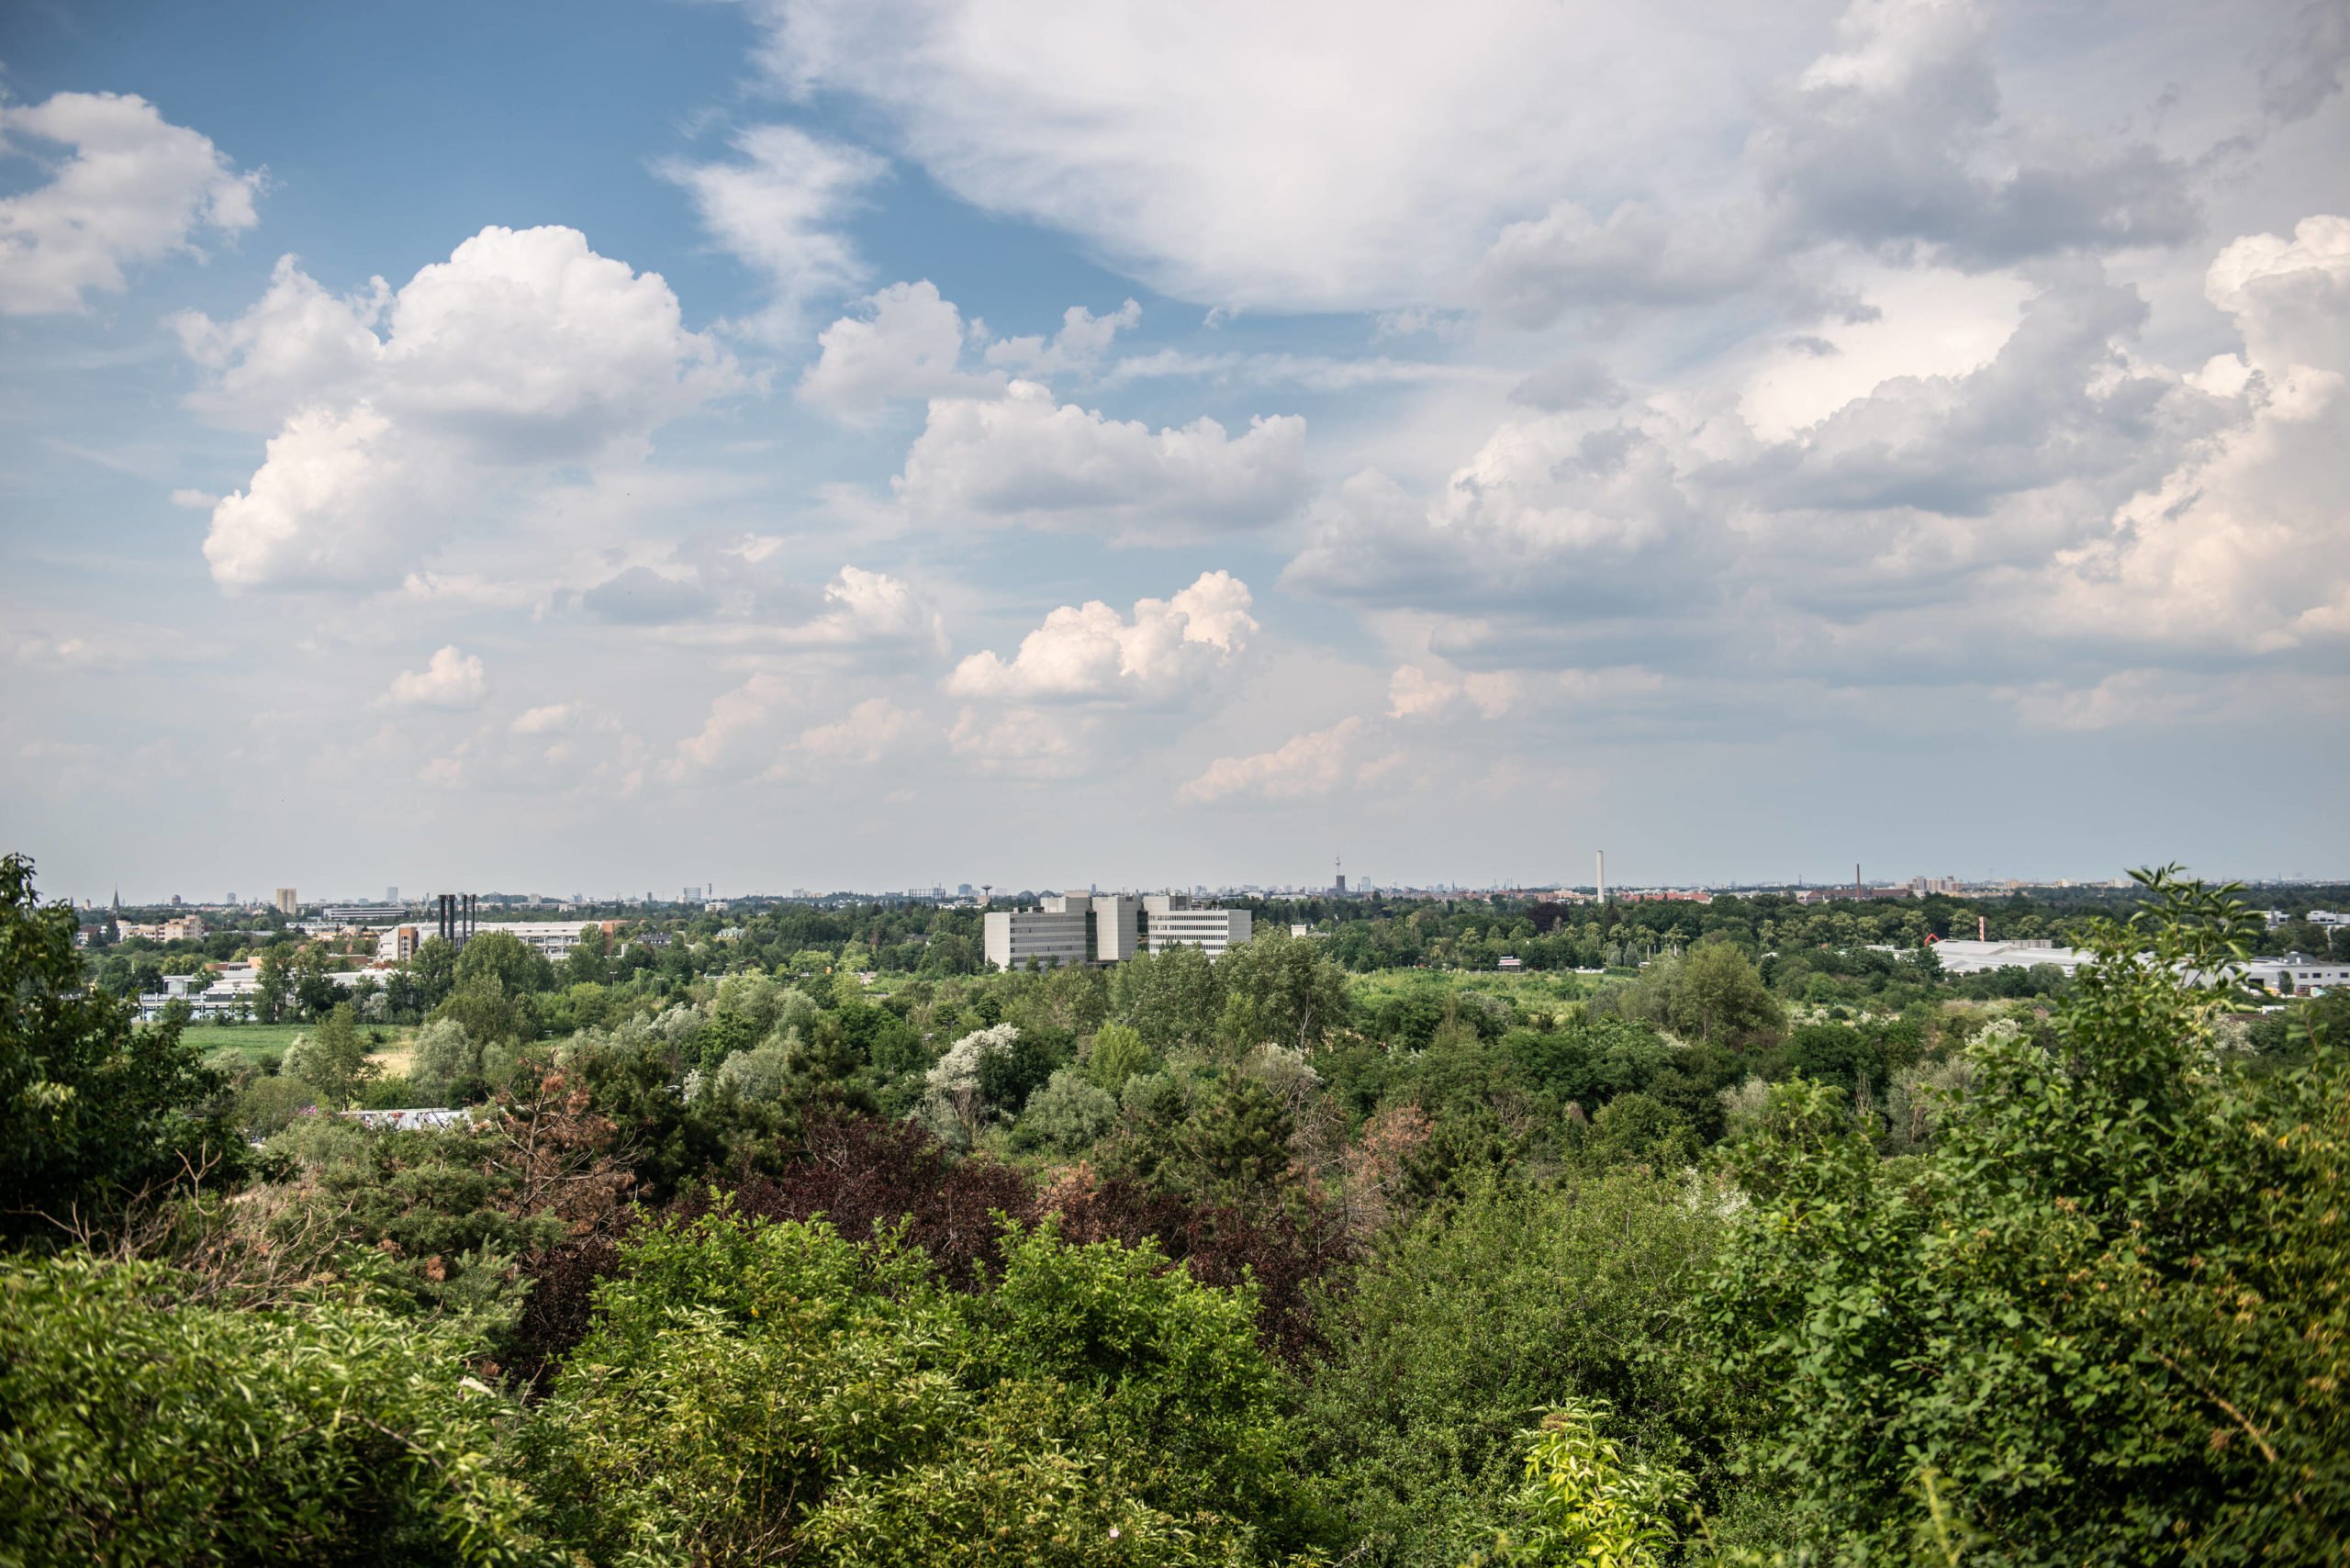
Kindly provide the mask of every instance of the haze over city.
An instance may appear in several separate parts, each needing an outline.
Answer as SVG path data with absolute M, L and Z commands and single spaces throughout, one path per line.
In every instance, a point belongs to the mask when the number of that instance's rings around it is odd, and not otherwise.
M 1734 8 L 1184 6 L 1152 14 L 774 1 L 525 9 L 15 5 L 0 21 L 1 821 L 58 890 L 209 897 L 253 887 L 733 888 L 1313 883 L 1337 854 L 1394 884 L 1578 881 L 1600 845 L 1641 883 L 1929 876 L 2103 879 L 2154 860 L 2247 877 L 2344 875 L 2350 311 L 2340 7 L 1869 4 Z

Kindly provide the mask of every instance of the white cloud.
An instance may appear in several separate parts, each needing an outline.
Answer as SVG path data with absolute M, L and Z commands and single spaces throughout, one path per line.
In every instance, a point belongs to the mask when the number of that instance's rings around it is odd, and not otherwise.
M 1253 601 L 1246 584 L 1223 570 L 1206 573 L 1169 599 L 1145 599 L 1137 601 L 1129 619 L 1100 600 L 1053 610 L 1008 663 L 990 650 L 975 654 L 961 661 L 946 684 L 949 693 L 967 697 L 1032 701 L 1039 700 L 1162 700 L 1192 693 L 1243 650 L 1259 625 L 1248 613 Z
M 864 277 L 864 264 L 838 225 L 855 207 L 862 191 L 888 172 L 884 161 L 860 149 L 821 140 L 788 125 L 749 128 L 733 138 L 736 162 L 695 163 L 673 160 L 661 172 L 690 192 L 699 217 L 722 247 L 767 278 L 771 302 L 749 326 L 769 340 L 780 341 L 795 331 L 807 304 L 853 289 Z
M 794 745 L 800 755 L 829 763 L 869 766 L 883 759 L 915 736 L 922 727 L 922 716 L 880 696 L 861 700 L 840 721 L 803 730 Z
M 865 301 L 868 315 L 841 318 L 819 334 L 820 358 L 803 375 L 797 391 L 800 400 L 851 420 L 870 416 L 893 398 L 986 394 L 1000 386 L 1002 379 L 963 372 L 959 367 L 968 332 L 956 304 L 942 298 L 934 283 L 922 281 L 891 285 Z
M 477 655 L 465 655 L 452 644 L 434 652 L 424 669 L 397 674 L 382 700 L 385 705 L 399 708 L 428 708 L 455 712 L 478 708 L 487 697 L 488 688 L 482 661 Z
M 1040 336 L 1024 336 L 1002 340 L 988 346 L 986 361 L 1032 377 L 1043 377 L 1065 372 L 1091 373 L 1099 366 L 1118 330 L 1134 329 L 1140 322 L 1141 309 L 1137 301 L 1128 297 L 1117 311 L 1098 318 L 1083 306 L 1071 306 L 1065 311 L 1061 329 L 1048 341 Z
M 823 590 L 825 612 L 803 625 L 787 630 L 785 641 L 813 648 L 876 654 L 896 649 L 944 654 L 946 643 L 943 620 L 924 598 L 905 582 L 890 575 L 845 565 Z
M 1032 779 L 1056 779 L 1075 776 L 1086 766 L 1086 741 L 1099 721 L 1091 714 L 1024 707 L 981 709 L 967 705 L 958 714 L 947 738 L 954 752 L 980 772 Z
M 558 734 L 576 729 L 587 717 L 587 707 L 578 701 L 538 706 L 525 711 L 514 719 L 509 726 L 513 734 L 529 736 Z
M 259 173 L 239 174 L 207 137 L 165 121 L 151 105 L 135 95 L 59 93 L 38 106 L 13 106 L 0 101 L 0 154 L 39 155 L 20 139 L 73 149 L 43 185 L 0 200 L 0 312 L 17 315 L 82 310 L 88 292 L 120 292 L 127 285 L 125 266 L 195 250 L 194 238 L 205 230 L 230 236 L 255 225 L 254 197 L 263 182 Z
M 508 500 L 514 487 L 542 485 L 553 467 L 641 461 L 657 426 L 745 384 L 733 360 L 708 337 L 684 329 L 677 301 L 661 277 L 595 253 L 576 230 L 490 228 L 460 244 L 447 262 L 427 265 L 395 294 L 378 280 L 366 293 L 337 300 L 285 260 L 254 309 L 225 325 L 191 314 L 177 320 L 185 347 L 217 375 L 196 400 L 234 422 L 284 422 L 248 487 L 218 502 L 205 550 L 222 588 L 387 586 L 425 563 L 457 521 Z
M 938 398 L 931 402 L 926 427 L 910 450 L 893 488 L 901 505 L 916 518 L 936 522 L 1003 521 L 1054 531 L 1094 532 L 1127 543 L 1169 543 L 1270 523 L 1302 500 L 1308 482 L 1302 457 L 1306 423 L 1297 416 L 1259 417 L 1237 438 L 1213 419 L 1159 430 L 1058 402 L 1044 385 L 1015 379 L 1001 398 Z
M 902 152 L 961 198 L 1066 230 L 1167 294 L 1213 304 L 1321 310 L 1459 299 L 1469 264 L 1498 228 L 1578 185 L 1733 138 L 1756 63 L 1784 57 L 1806 17 L 1678 5 L 1640 8 L 1519 0 L 1466 8 L 1303 0 L 1274 14 L 1232 0 L 1137 11 L 1015 3 L 888 4 L 864 0 L 763 0 L 773 35 L 767 61 L 791 90 L 853 93 L 879 112 Z
M 1296 735 L 1273 750 L 1252 755 L 1217 757 L 1178 790 L 1178 800 L 1189 804 L 1212 804 L 1242 797 L 1280 803 L 1325 798 L 1339 790 L 1372 782 L 1395 767 L 1400 759 L 1369 721 L 1352 715 L 1329 727 Z
M 1440 714 L 1464 700 L 1484 718 L 1503 718 L 1522 700 L 1524 683 L 1523 677 L 1513 671 L 1471 671 L 1456 675 L 1434 672 L 1417 665 L 1404 665 L 1393 670 L 1389 686 L 1390 717 L 1416 718 Z

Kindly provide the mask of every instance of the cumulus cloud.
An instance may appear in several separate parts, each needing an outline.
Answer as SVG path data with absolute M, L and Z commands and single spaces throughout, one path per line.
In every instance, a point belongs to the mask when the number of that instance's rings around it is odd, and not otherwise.
M 451 644 L 435 651 L 423 670 L 402 672 L 396 676 L 382 701 L 388 707 L 462 711 L 478 708 L 487 698 L 488 688 L 482 661 L 477 655 L 465 655 Z
M 943 299 L 934 283 L 922 281 L 891 285 L 865 300 L 865 315 L 840 318 L 819 334 L 820 357 L 803 375 L 797 391 L 800 400 L 848 420 L 869 417 L 891 399 L 985 394 L 1001 386 L 1001 378 L 966 373 L 959 368 L 968 331 L 956 304 Z
M 1370 722 L 1352 715 L 1329 727 L 1299 734 L 1271 750 L 1252 755 L 1217 757 L 1178 790 L 1178 800 L 1188 804 L 1214 804 L 1240 798 L 1285 803 L 1326 798 L 1339 790 L 1372 782 L 1396 767 L 1401 759 Z
M 1024 336 L 1002 340 L 988 346 L 985 358 L 991 364 L 1003 366 L 1035 378 L 1066 372 L 1091 373 L 1099 366 L 1118 330 L 1134 329 L 1140 321 L 1141 308 L 1136 301 L 1128 297 L 1117 311 L 1100 317 L 1082 306 L 1073 306 L 1065 310 L 1062 328 L 1048 340 L 1041 336 Z
M 864 278 L 865 266 L 838 225 L 855 207 L 863 191 L 888 172 L 885 162 L 862 149 L 819 139 L 790 126 L 772 125 L 746 129 L 733 139 L 734 161 L 711 162 L 669 162 L 661 166 L 665 175 L 689 192 L 699 217 L 719 245 L 767 280 L 770 303 L 748 326 L 760 335 L 778 342 L 794 333 L 808 303 L 852 290 Z
M 215 578 L 224 588 L 386 586 L 426 561 L 454 519 L 561 466 L 640 460 L 656 427 L 744 384 L 733 360 L 708 337 L 684 329 L 677 298 L 661 277 L 595 253 L 576 230 L 490 227 L 394 292 L 378 279 L 364 293 L 336 299 L 285 260 L 254 309 L 226 324 L 191 314 L 176 323 L 188 353 L 215 375 L 196 401 L 236 423 L 282 422 L 248 487 L 218 501 L 204 547 Z
M 1246 584 L 1223 570 L 1204 574 L 1169 599 L 1143 599 L 1127 617 L 1100 600 L 1056 609 L 1026 637 L 1009 662 L 989 650 L 964 658 L 947 680 L 946 690 L 957 696 L 1025 701 L 1138 699 L 1157 701 L 1192 691 L 1243 651 L 1259 624 L 1248 613 L 1253 602 Z
M 34 106 L 0 105 L 0 153 L 41 159 L 49 165 L 49 181 L 19 195 L 0 198 L 0 312 L 17 315 L 77 311 L 85 308 L 87 294 L 118 292 L 127 286 L 126 267 L 195 250 L 197 235 L 232 236 L 255 225 L 259 172 L 240 173 L 207 136 L 165 121 L 154 106 L 136 95 L 66 92 Z M 72 150 L 62 160 L 49 160 L 39 149 L 53 145 Z
M 1159 430 L 1058 401 L 1042 384 L 1014 379 L 1001 398 L 934 398 L 926 422 L 891 487 L 903 510 L 926 522 L 1014 522 L 1044 530 L 1092 532 L 1125 543 L 1170 543 L 1264 525 L 1288 513 L 1304 496 L 1309 478 L 1303 459 L 1305 421 L 1298 416 L 1259 417 L 1237 437 L 1211 418 Z

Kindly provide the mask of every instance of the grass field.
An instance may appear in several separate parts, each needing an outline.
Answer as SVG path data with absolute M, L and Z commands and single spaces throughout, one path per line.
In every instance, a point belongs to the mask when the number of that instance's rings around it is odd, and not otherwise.
M 1386 996 L 1423 987 L 1473 991 L 1505 998 L 1529 1009 L 1542 1009 L 1585 997 L 1595 990 L 1599 977 L 1551 971 L 1518 972 L 1395 969 L 1349 976 L 1358 1004 L 1373 1008 Z
M 254 1062 L 264 1054 L 282 1056 L 296 1038 L 315 1025 L 294 1024 L 267 1025 L 260 1024 L 220 1025 L 198 1022 L 188 1026 L 185 1037 L 202 1050 L 207 1060 L 224 1067 Z M 393 1071 L 405 1063 L 408 1042 L 415 1031 L 409 1026 L 370 1026 L 364 1034 L 382 1033 L 386 1041 L 370 1053 Z

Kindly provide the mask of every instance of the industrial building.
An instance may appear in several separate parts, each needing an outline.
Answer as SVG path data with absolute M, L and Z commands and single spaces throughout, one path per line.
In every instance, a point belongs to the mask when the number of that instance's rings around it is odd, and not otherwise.
M 1158 954 L 1176 946 L 1197 946 L 1212 959 L 1250 938 L 1251 912 L 1194 905 L 1189 894 L 1169 893 L 1138 897 L 1129 894 L 1059 894 L 1044 897 L 1036 910 L 989 911 L 983 918 L 983 956 L 992 967 L 1006 969 L 1114 964 L 1144 952 Z

